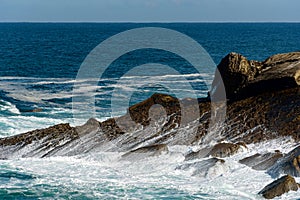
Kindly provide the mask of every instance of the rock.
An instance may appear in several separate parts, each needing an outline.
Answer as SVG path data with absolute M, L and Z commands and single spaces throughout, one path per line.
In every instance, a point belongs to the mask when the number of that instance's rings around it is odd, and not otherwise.
M 205 177 L 209 177 L 214 176 L 212 177 L 218 176 L 222 174 L 226 171 L 225 161 L 221 159 L 215 158 L 210 158 L 208 159 L 199 161 L 191 163 L 184 164 L 177 167 L 175 168 L 178 170 L 189 170 L 193 169 L 192 175 L 195 176 Z
M 291 137 L 296 141 L 299 141 L 300 137 L 299 132 L 300 134 L 300 100 L 299 96 L 300 92 L 300 87 L 280 91 L 267 93 L 245 99 L 227 104 L 227 114 L 225 124 L 219 129 L 218 134 L 219 138 L 234 142 L 244 141 L 246 144 L 255 143 L 286 136 Z
M 75 127 L 75 128 L 79 135 L 83 135 L 88 133 L 94 130 L 96 130 L 100 128 L 101 125 L 102 124 L 95 119 L 94 118 L 90 118 L 84 125 Z
M 215 105 L 208 101 L 215 96 L 217 91 L 222 89 L 220 82 L 221 80 L 217 73 L 213 83 L 213 88 L 208 98 L 194 99 L 188 98 L 181 100 L 166 94 L 154 94 L 146 100 L 128 108 L 128 113 L 123 116 L 106 120 L 100 123 L 93 119 L 83 126 L 73 127 L 67 126 L 59 132 L 53 127 L 29 132 L 14 136 L 0 139 L 0 158 L 5 159 L 13 157 L 23 157 L 34 156 L 39 157 L 61 155 L 76 155 L 93 151 L 112 151 L 127 152 L 146 144 L 189 145 L 206 145 L 212 142 L 220 143 L 227 140 L 231 145 L 224 144 L 187 155 L 186 159 L 201 158 L 208 155 L 221 157 L 233 155 L 241 147 L 238 143 L 242 141 L 248 144 L 288 136 L 293 138 L 296 142 L 300 142 L 300 110 L 299 63 L 300 52 L 276 55 L 263 62 L 250 61 L 239 54 L 232 53 L 225 57 L 218 66 L 228 93 L 228 98 L 226 110 L 226 118 L 222 121 L 216 121 L 215 126 L 210 128 L 212 115 L 219 117 L 219 113 L 211 113 L 211 107 Z
M 218 143 L 220 144 L 216 144 L 209 153 L 208 155 L 215 157 L 219 157 L 222 158 L 231 156 L 235 154 L 240 150 L 243 145 L 239 144 L 227 143 Z
M 122 155 L 122 160 L 140 160 L 149 157 L 158 156 L 163 154 L 164 153 L 169 153 L 167 145 L 163 144 L 154 144 L 156 145 L 151 145 L 142 147 L 131 151 Z
M 212 147 L 205 147 L 207 148 L 203 148 L 195 152 L 190 152 L 186 155 L 185 156 L 185 161 L 193 160 L 198 159 L 204 158 L 207 157 L 212 149 Z
M 291 52 L 293 53 L 280 54 L 272 56 L 262 62 L 250 60 L 239 54 L 235 53 L 231 53 L 224 57 L 218 67 L 218 72 L 216 72 L 216 76 L 212 84 L 212 90 L 209 96 L 213 96 L 222 91 L 222 84 L 219 83 L 222 79 L 225 89 L 227 98 L 234 101 L 261 94 L 265 92 L 278 91 L 284 89 L 291 88 L 299 86 L 300 55 L 300 52 Z
M 36 109 L 28 110 L 22 110 L 22 112 L 30 112 L 28 113 L 33 112 L 31 113 L 41 112 L 44 110 L 40 108 L 34 108 Z
M 245 144 L 241 143 L 234 144 L 232 143 L 220 143 L 218 144 L 217 144 L 212 147 L 207 147 L 199 150 L 199 151 L 190 153 L 185 156 L 185 160 L 190 160 L 204 158 L 209 156 L 222 158 L 231 156 L 237 153 L 243 147 L 247 148 Z
M 269 169 L 268 172 L 272 177 L 277 177 L 281 174 L 289 174 L 293 176 L 300 177 L 300 146 L 298 146 L 279 160 L 278 161 L 278 162 Z
M 261 195 L 265 198 L 267 199 L 271 199 L 281 195 L 290 191 L 297 191 L 298 189 L 298 185 L 293 177 L 289 175 L 286 175 L 276 180 L 263 188 L 259 193 Z
M 9 137 L 0 139 L 0 159 L 7 159 L 13 157 L 43 157 L 50 156 L 53 150 L 56 149 L 61 148 L 68 143 L 79 138 L 78 134 L 75 129 L 68 124 L 59 124 L 45 129 L 36 130 L 14 136 Z
M 180 111 L 180 104 L 178 99 L 173 97 L 169 95 L 154 93 L 151 97 L 144 101 L 134 105 L 129 108 L 129 113 L 132 119 L 137 123 L 144 124 L 142 125 L 147 125 L 150 123 L 149 118 L 149 112 L 151 107 L 157 104 L 161 105 L 165 110 L 168 116 L 178 112 Z
M 276 151 L 273 153 L 269 152 L 269 153 L 262 154 L 258 154 L 258 153 L 240 160 L 239 162 L 248 166 L 256 170 L 266 170 L 272 166 L 276 163 L 278 159 L 279 159 L 284 155 L 280 152 Z

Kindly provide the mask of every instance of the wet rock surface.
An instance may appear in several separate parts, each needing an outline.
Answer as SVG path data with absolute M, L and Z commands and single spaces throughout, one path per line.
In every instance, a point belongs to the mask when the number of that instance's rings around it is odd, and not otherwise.
M 265 198 L 268 199 L 272 199 L 274 198 L 290 191 L 297 191 L 298 189 L 298 185 L 293 177 L 289 175 L 286 175 L 276 180 L 263 188 L 259 193 L 261 195 Z
M 281 174 L 289 174 L 296 177 L 300 177 L 300 146 L 298 146 L 287 154 L 283 156 L 280 160 L 268 170 L 268 172 L 271 176 L 276 177 L 277 177 Z
M 156 144 L 158 145 L 153 145 L 141 147 L 131 151 L 122 155 L 122 160 L 140 160 L 149 157 L 158 156 L 163 154 L 164 153 L 168 153 L 169 151 L 167 145 L 163 144 Z
M 185 156 L 185 160 L 191 160 L 204 158 L 209 156 L 223 158 L 231 156 L 237 153 L 243 148 L 247 148 L 245 144 L 239 143 L 235 144 L 231 143 L 220 143 L 211 147 L 207 147 L 199 150 L 199 151 L 189 153 Z
M 279 159 L 283 157 L 283 154 L 280 152 L 267 152 L 269 153 L 262 154 L 258 154 L 258 153 L 248 157 L 241 159 L 239 162 L 248 166 L 256 170 L 266 170 L 275 164 Z
M 118 118 L 112 118 L 102 122 L 93 119 L 82 126 L 70 127 L 67 123 L 6 138 L 0 138 L 0 158 L 7 159 L 14 157 L 22 157 L 35 156 L 39 157 L 61 155 L 74 155 L 96 151 L 117 151 L 128 152 L 146 144 L 150 145 L 165 144 L 169 146 L 176 145 L 206 145 L 212 141 L 219 143 L 223 141 L 234 144 L 229 146 L 224 144 L 214 148 L 210 147 L 189 157 L 204 157 L 208 155 L 223 157 L 229 156 L 237 152 L 239 148 L 235 144 L 242 142 L 249 144 L 286 136 L 292 137 L 295 141 L 299 141 L 300 125 L 300 93 L 299 80 L 300 52 L 275 55 L 262 62 L 248 60 L 241 55 L 234 53 L 227 55 L 221 62 L 218 67 L 224 83 L 227 97 L 227 102 L 225 121 L 211 128 L 211 107 L 217 105 L 210 102 L 219 89 L 219 80 L 217 71 L 213 84 L 213 89 L 209 97 L 201 99 L 186 99 L 180 100 L 169 95 L 161 94 L 155 94 L 144 101 L 130 107 L 127 114 Z M 298 162 L 297 157 L 294 163 Z
M 176 169 L 179 170 L 193 170 L 192 175 L 194 176 L 207 177 L 211 176 L 212 177 L 217 176 L 222 174 L 227 171 L 226 170 L 225 161 L 221 159 L 215 158 L 209 158 L 209 159 L 198 161 L 190 163 L 183 164 L 177 167 Z M 215 170 L 213 169 L 217 167 L 223 168 L 221 169 L 217 169 Z

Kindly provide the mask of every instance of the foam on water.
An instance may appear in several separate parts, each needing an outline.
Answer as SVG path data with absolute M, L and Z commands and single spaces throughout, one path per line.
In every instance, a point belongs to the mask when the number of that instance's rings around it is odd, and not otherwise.
M 110 108 L 110 96 L 114 90 L 119 91 L 114 94 L 117 99 L 116 103 L 125 102 L 129 97 L 125 94 L 139 91 L 132 104 L 142 101 L 154 92 L 165 92 L 158 86 L 169 84 L 175 85 L 179 86 L 174 91 L 179 94 L 178 98 L 189 97 L 192 91 L 185 88 L 180 87 L 185 80 L 191 83 L 201 83 L 205 80 L 207 83 L 211 82 L 213 75 L 209 73 L 202 74 L 165 75 L 163 76 L 140 76 L 128 75 L 121 78 L 102 78 L 98 84 L 98 80 L 84 79 L 86 80 L 77 80 L 69 78 L 47 78 L 25 77 L 0 77 L 0 101 L 0 124 L 1 128 L 0 137 L 12 135 L 25 132 L 36 129 L 45 128 L 60 123 L 71 123 L 72 126 L 80 125 L 86 121 L 86 119 L 80 120 L 73 120 L 72 116 L 74 112 L 78 113 L 83 112 L 80 110 L 80 105 L 86 102 L 70 102 L 74 96 L 94 95 L 96 106 L 96 118 L 102 121 L 110 117 L 114 117 L 122 115 L 126 113 L 126 108 L 122 107 L 114 106 L 114 113 L 112 114 Z M 20 112 L 20 107 L 23 110 L 32 110 L 36 108 L 42 109 L 42 112 L 36 113 L 28 113 Z M 207 91 L 203 88 L 198 88 L 198 93 L 199 97 L 207 95 Z M 79 88 L 74 93 L 73 86 L 74 83 L 79 84 Z M 144 88 L 145 84 L 153 83 Z M 72 104 L 74 110 L 72 111 Z
M 21 194 L 28 197 L 45 197 L 49 199 L 54 198 L 58 199 L 69 198 L 130 199 L 230 199 L 262 199 L 257 193 L 266 185 L 274 180 L 269 175 L 262 171 L 256 171 L 237 162 L 240 158 L 270 149 L 277 149 L 287 151 L 292 149 L 295 145 L 288 138 L 284 138 L 255 145 L 250 145 L 247 151 L 240 152 L 239 154 L 225 159 L 225 167 L 217 166 L 211 169 L 209 174 L 205 177 L 192 176 L 192 171 L 177 170 L 176 167 L 184 163 L 184 154 L 191 148 L 186 146 L 174 146 L 169 148 L 170 152 L 157 157 L 153 157 L 147 158 L 133 162 L 129 161 L 120 161 L 121 153 L 102 152 L 87 154 L 71 157 L 31 158 L 0 161 L 1 169 L 0 176 L 0 180 L 4 180 L 2 176 L 4 172 L 16 172 L 23 175 L 7 178 L 5 179 L 6 183 L 0 185 L 0 195 L 6 192 L 14 195 Z M 290 192 L 275 199 L 295 199 L 300 198 L 300 194 L 296 192 Z M 286 146 L 278 146 L 278 142 L 282 142 Z
M 1 113 L 6 112 L 9 114 L 14 114 L 19 115 L 20 113 L 20 112 L 16 107 L 16 106 L 9 102 L 5 101 L 4 101 L 0 99 L 0 116 L 1 114 Z

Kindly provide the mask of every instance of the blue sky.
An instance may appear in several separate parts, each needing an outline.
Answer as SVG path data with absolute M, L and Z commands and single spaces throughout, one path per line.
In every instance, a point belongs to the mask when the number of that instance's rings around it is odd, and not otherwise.
M 0 21 L 25 21 L 87 21 L 112 22 L 124 21 L 139 22 L 144 21 L 148 22 L 159 21 L 171 22 L 182 21 L 250 21 L 300 21 L 300 11 L 299 13 L 300 4 L 300 0 L 0 0 Z

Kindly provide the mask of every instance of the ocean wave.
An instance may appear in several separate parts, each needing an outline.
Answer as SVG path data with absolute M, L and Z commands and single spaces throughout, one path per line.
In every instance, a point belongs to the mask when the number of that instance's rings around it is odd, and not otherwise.
M 256 193 L 269 182 L 272 182 L 272 178 L 264 172 L 254 170 L 238 162 L 240 158 L 267 150 L 268 148 L 275 149 L 281 148 L 285 150 L 290 149 L 295 144 L 287 138 L 272 140 L 257 144 L 248 146 L 248 150 L 227 158 L 225 157 L 226 169 L 218 167 L 211 169 L 209 174 L 205 177 L 198 177 L 192 176 L 193 171 L 176 170 L 177 166 L 185 163 L 184 158 L 184 154 L 192 147 L 186 146 L 175 146 L 169 147 L 169 153 L 154 157 L 147 158 L 133 162 L 127 161 L 120 161 L 123 152 L 99 152 L 87 153 L 76 156 L 70 157 L 31 158 L 0 161 L 0 172 L 2 167 L 13 175 L 17 175 L 20 179 L 11 179 L 7 181 L 5 185 L 0 186 L 1 191 L 11 192 L 16 186 L 21 193 L 30 193 L 32 197 L 41 197 L 44 195 L 54 198 L 62 198 L 67 195 L 70 198 L 84 197 L 97 198 L 128 199 L 162 199 L 160 198 L 180 199 L 184 198 L 191 199 L 258 199 L 262 198 Z M 296 199 L 300 197 L 297 192 L 289 192 L 276 199 Z M 279 148 L 278 143 L 286 145 Z
M 0 101 L 0 111 L 3 112 L 7 112 L 12 114 L 16 114 L 19 115 L 20 113 L 19 109 L 16 107 L 17 106 L 7 101 L 1 100 Z M 1 112 L 0 114 L 1 116 Z

